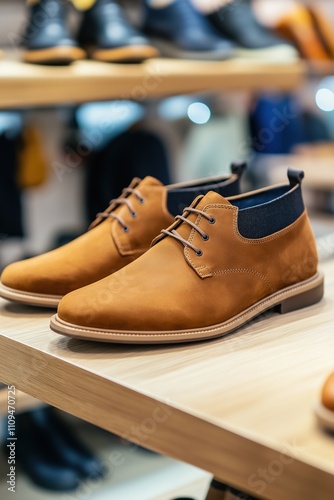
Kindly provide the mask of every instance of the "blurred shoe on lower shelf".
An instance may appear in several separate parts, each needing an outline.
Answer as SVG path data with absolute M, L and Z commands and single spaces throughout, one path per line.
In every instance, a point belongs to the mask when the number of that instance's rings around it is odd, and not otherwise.
M 189 0 L 176 0 L 165 7 L 151 7 L 147 2 L 145 9 L 144 31 L 152 40 L 164 56 L 187 59 L 208 60 L 223 60 L 229 58 L 234 55 L 234 47 L 232 43 L 221 36 L 216 31 L 205 18 L 192 5 Z
M 64 423 L 52 407 L 44 407 L 16 415 L 16 434 L 17 440 L 16 453 L 17 463 L 36 485 L 52 491 L 71 491 L 77 488 L 82 480 L 102 478 L 104 473 L 101 463 L 97 459 L 75 435 L 68 425 Z M 11 442 L 9 437 L 7 444 Z
M 287 63 L 296 61 L 299 57 L 298 52 L 292 45 L 261 24 L 257 19 L 251 5 L 250 0 L 235 0 L 231 2 L 208 15 L 208 18 L 214 27 L 220 32 L 222 36 L 226 37 L 233 41 L 237 46 L 234 54 L 238 57 L 273 63 Z
M 236 163 L 231 167 L 234 174 L 165 186 L 158 179 L 148 176 L 141 180 L 137 178 L 133 180 L 129 187 L 124 189 L 122 195 L 111 202 L 108 208 L 97 216 L 89 231 L 65 246 L 39 256 L 7 266 L 1 275 L 0 296 L 18 302 L 39 306 L 56 307 L 63 295 L 92 283 L 117 271 L 141 256 L 150 246 L 153 239 L 164 228 L 171 224 L 175 215 L 200 194 L 206 194 L 211 188 L 226 196 L 240 193 L 239 181 L 245 165 Z
M 26 62 L 40 64 L 51 64 L 58 65 L 71 63 L 77 60 L 84 59 L 86 55 L 85 51 L 79 47 L 70 34 L 67 25 L 67 9 L 64 3 L 60 0 L 41 0 L 38 2 L 28 7 L 28 22 L 22 42 L 24 47 L 23 60 Z
M 317 407 L 316 405 L 315 411 L 316 415 L 321 426 L 328 430 L 334 432 L 334 371 L 327 379 L 324 384 L 322 389 L 321 396 L 321 400 Z
M 130 62 L 140 62 L 155 57 L 159 57 L 159 52 L 150 42 L 147 38 L 131 25 L 120 5 L 115 0 L 97 0 L 92 7 L 84 12 L 82 22 L 79 30 L 78 37 L 79 43 L 86 48 L 89 55 L 96 60 L 108 62 L 117 62 L 121 63 Z
M 14 445 L 11 443 L 10 439 L 6 441 L 6 446 L 10 445 L 14 446 L 16 454 L 16 463 L 26 474 L 34 484 L 42 488 L 54 491 L 62 492 L 75 490 L 80 485 L 80 477 L 78 471 L 64 462 L 54 451 L 52 446 L 49 441 L 49 434 L 38 423 L 35 412 L 27 412 L 16 415 L 16 435 L 17 441 L 13 441 Z M 5 453 L 8 454 L 8 448 L 5 448 Z
M 84 479 L 88 477 L 92 479 L 102 478 L 105 472 L 100 462 L 81 440 L 77 437 L 70 426 L 65 422 L 54 408 L 50 407 L 42 410 L 36 410 L 40 412 L 39 421 L 45 430 L 49 430 L 49 442 L 54 448 L 63 462 L 77 470 L 80 477 Z

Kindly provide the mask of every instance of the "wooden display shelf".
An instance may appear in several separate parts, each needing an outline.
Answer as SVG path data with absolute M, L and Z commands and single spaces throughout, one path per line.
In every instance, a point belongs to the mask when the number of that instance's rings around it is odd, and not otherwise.
M 60 104 L 119 99 L 128 99 L 140 101 L 150 97 L 158 97 L 211 90 L 263 90 L 267 89 L 290 90 L 297 88 L 306 76 L 306 65 L 302 62 L 283 64 L 268 64 L 237 60 L 218 62 L 207 62 L 161 59 L 154 59 L 141 64 L 126 65 L 101 63 L 90 61 L 82 61 L 66 67 L 41 66 L 6 60 L 0 61 L 0 108 L 13 108 L 35 106 L 47 106 Z
M 17 413 L 25 411 L 36 407 L 42 404 L 41 402 L 33 397 L 18 390 L 16 390 L 15 405 L 15 410 Z M 8 394 L 7 387 L 0 387 L 0 416 L 6 416 L 8 409 Z
M 222 481 L 261 498 L 273 500 L 332 500 L 334 488 L 334 437 L 319 429 L 313 413 L 324 378 L 334 369 L 334 262 L 330 261 L 322 266 L 326 276 L 326 296 L 322 302 L 312 307 L 282 316 L 275 313 L 269 313 L 225 338 L 195 344 L 163 346 L 124 346 L 81 341 L 67 338 L 49 331 L 49 318 L 53 311 L 35 309 L 0 301 L 0 379 L 35 397 L 146 447 L 197 466 L 212 473 Z

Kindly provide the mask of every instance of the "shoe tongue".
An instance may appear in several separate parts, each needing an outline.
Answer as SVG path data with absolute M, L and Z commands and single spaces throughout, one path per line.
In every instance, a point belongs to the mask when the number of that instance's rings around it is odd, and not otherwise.
M 201 198 L 199 200 L 195 206 L 195 208 L 199 210 L 204 210 L 205 206 L 213 204 L 226 205 L 231 205 L 231 203 L 225 198 L 216 192 L 212 191 L 209 191 L 208 193 Z
M 163 185 L 159 180 L 151 176 L 147 176 L 142 180 L 141 180 L 137 186 L 139 188 L 147 186 L 155 187 L 154 186 L 158 187 L 162 187 Z
M 206 195 L 203 196 L 201 195 L 196 198 L 191 205 L 192 208 L 196 208 L 198 210 L 204 210 L 205 207 L 209 205 L 225 205 L 230 206 L 231 204 L 227 199 L 217 193 L 213 191 L 209 191 Z M 180 222 L 174 228 L 180 236 L 187 240 L 189 238 L 190 234 L 193 229 L 187 222 Z M 187 217 L 191 222 L 195 223 L 198 217 L 197 213 L 188 213 Z M 154 244 L 166 237 L 160 234 L 153 242 Z M 186 213 L 184 211 L 183 215 Z
M 192 207 L 198 210 L 204 210 L 205 207 L 209 205 L 231 205 L 228 200 L 217 193 L 213 191 L 209 191 L 206 195 L 197 197 L 193 202 Z M 192 230 L 191 226 L 184 221 L 177 229 L 177 231 L 183 238 L 188 239 Z M 187 217 L 191 222 L 195 223 L 198 217 L 197 213 L 190 213 Z M 207 211 L 210 213 L 210 210 Z
M 154 187 L 158 187 L 162 188 L 164 185 L 157 179 L 151 176 L 146 176 L 143 180 L 135 177 L 130 184 L 129 188 L 133 189 L 137 189 L 145 196 L 149 195 L 150 188 Z M 115 208 L 111 205 L 105 210 L 106 213 L 110 213 L 114 210 L 119 213 L 122 209 L 122 205 L 120 205 Z M 107 219 L 100 218 L 96 218 L 92 223 L 89 228 L 90 230 L 102 222 Z M 131 196 L 129 193 L 127 197 Z M 110 218 L 109 221 L 110 223 Z

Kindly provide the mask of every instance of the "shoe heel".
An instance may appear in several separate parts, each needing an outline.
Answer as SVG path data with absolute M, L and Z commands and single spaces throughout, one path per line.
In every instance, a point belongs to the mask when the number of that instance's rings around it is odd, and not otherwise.
M 276 309 L 279 313 L 284 314 L 304 308 L 315 304 L 319 302 L 323 298 L 324 292 L 324 280 L 314 288 L 287 299 L 277 306 Z

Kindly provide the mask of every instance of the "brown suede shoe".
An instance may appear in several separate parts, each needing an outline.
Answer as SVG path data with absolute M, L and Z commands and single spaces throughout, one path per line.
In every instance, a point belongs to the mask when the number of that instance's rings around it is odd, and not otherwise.
M 324 44 L 321 36 L 314 23 L 314 17 L 305 5 L 298 5 L 279 20 L 276 26 L 279 33 L 284 37 L 295 44 L 304 58 L 313 61 L 329 61 L 331 57 L 327 50 L 327 48 Z
M 326 429 L 334 431 L 334 371 L 327 379 L 322 389 L 321 397 L 321 401 L 317 407 L 315 408 L 315 412 L 320 424 Z
M 313 5 L 309 5 L 308 10 L 312 18 L 313 23 L 321 41 L 327 52 L 332 59 L 334 58 L 334 27 L 327 17 L 325 13 L 324 14 L 319 6 Z
M 1 274 L 0 296 L 13 301 L 34 305 L 49 307 L 56 307 L 63 295 L 108 276 L 139 257 L 149 248 L 153 238 L 164 228 L 172 223 L 175 215 L 184 209 L 197 195 L 206 193 L 211 189 L 226 195 L 236 194 L 240 192 L 239 180 L 246 164 L 236 163 L 232 165 L 233 174 L 229 177 L 223 176 L 186 183 L 164 186 L 155 178 L 147 176 L 144 180 L 134 179 L 129 188 L 124 189 L 121 197 L 112 201 L 108 209 L 99 215 L 88 232 L 66 245 L 43 255 L 9 265 Z
M 51 319 L 51 327 L 54 331 L 74 337 L 110 342 L 131 343 L 166 343 L 185 342 L 219 337 L 232 331 L 268 309 L 277 308 L 281 314 L 319 302 L 323 295 L 323 276 L 317 272 L 318 259 L 315 240 L 302 198 L 301 189 L 302 172 L 289 171 L 290 183 L 226 199 L 214 192 L 196 198 L 191 207 L 186 208 L 182 216 L 177 216 L 174 224 L 155 239 L 150 250 L 137 260 L 113 275 L 64 297 L 58 306 L 58 314 Z

